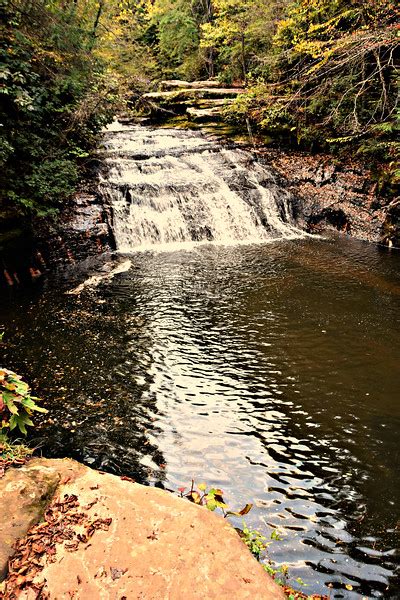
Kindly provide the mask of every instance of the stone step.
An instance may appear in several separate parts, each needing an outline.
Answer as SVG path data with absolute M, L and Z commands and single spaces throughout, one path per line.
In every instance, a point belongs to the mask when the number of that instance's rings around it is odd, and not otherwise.
M 153 102 L 170 103 L 200 98 L 201 99 L 215 98 L 219 99 L 224 98 L 230 98 L 235 97 L 244 92 L 244 88 L 202 88 L 196 89 L 188 88 L 184 88 L 176 91 L 172 91 L 152 92 L 144 94 L 142 98 Z
M 182 80 L 165 80 L 160 82 L 160 90 L 163 91 L 173 90 L 185 88 L 199 89 L 210 88 L 223 88 L 225 84 L 221 84 L 218 80 L 214 80 L 196 81 L 190 82 Z
M 214 107 L 206 108 L 202 108 L 188 107 L 186 111 L 191 120 L 196 122 L 213 121 L 213 122 L 218 121 L 222 119 L 221 110 L 221 106 L 216 106 Z

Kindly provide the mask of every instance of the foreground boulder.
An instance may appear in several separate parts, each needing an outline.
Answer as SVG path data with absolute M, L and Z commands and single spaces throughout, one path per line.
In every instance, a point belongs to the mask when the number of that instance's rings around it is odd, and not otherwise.
M 4 490 L 17 477 L 19 483 L 13 490 L 18 501 L 21 494 L 32 507 L 38 504 L 36 519 L 44 518 L 15 544 L 15 553 L 9 563 L 9 572 L 3 585 L 5 598 L 106 599 L 169 599 L 198 598 L 278 600 L 285 597 L 283 593 L 252 556 L 229 523 L 212 513 L 160 489 L 147 487 L 107 474 L 102 474 L 70 460 L 55 460 L 37 459 L 16 472 L 9 471 L 0 483 Z M 14 516 L 12 528 L 6 524 L 8 540 L 13 527 L 21 536 L 21 528 L 32 525 L 32 511 L 26 505 Z M 46 479 L 49 483 L 48 495 L 44 489 Z M 43 508 L 44 500 L 51 497 L 51 501 Z M 30 520 L 24 516 L 29 511 Z M 3 518 L 0 529 L 5 526 Z

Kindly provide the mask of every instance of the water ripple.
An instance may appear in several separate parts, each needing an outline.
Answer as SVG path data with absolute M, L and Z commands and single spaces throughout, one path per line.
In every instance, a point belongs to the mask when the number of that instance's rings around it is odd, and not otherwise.
M 340 243 L 304 240 L 251 247 L 229 248 L 206 246 L 187 252 L 134 254 L 132 269 L 75 298 L 59 295 L 60 281 L 49 282 L 46 290 L 34 297 L 18 298 L 3 306 L 5 331 L 13 331 L 12 342 L 5 349 L 7 363 L 27 375 L 50 409 L 37 439 L 47 455 L 69 455 L 111 472 L 128 474 L 140 481 L 175 489 L 195 478 L 223 488 L 234 508 L 252 500 L 255 506 L 247 518 L 250 525 L 267 532 L 275 526 L 284 538 L 270 547 L 275 561 L 288 563 L 293 577 L 300 576 L 309 586 L 306 591 L 326 593 L 332 585 L 332 598 L 398 597 L 400 589 L 396 579 L 399 569 L 399 444 L 398 364 L 400 360 L 398 275 L 400 259 L 366 245 L 344 240 Z

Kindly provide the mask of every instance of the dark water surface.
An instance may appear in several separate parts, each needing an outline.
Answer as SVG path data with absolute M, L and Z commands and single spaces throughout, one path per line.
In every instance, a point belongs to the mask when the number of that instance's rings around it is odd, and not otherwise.
M 233 508 L 254 501 L 255 507 L 245 520 L 268 535 L 271 527 L 277 527 L 283 539 L 270 545 L 272 559 L 289 564 L 290 573 L 308 583 L 307 593 L 329 593 L 328 584 L 333 584 L 332 598 L 400 597 L 398 580 L 400 524 L 399 440 L 400 424 L 399 379 L 400 349 L 400 253 L 382 251 L 370 245 L 349 241 L 298 240 L 255 246 L 228 247 L 202 246 L 189 251 L 133 254 L 131 269 L 76 297 L 62 294 L 72 283 L 54 280 L 33 295 L 6 298 L 1 307 L 8 341 L 4 363 L 27 376 L 50 410 L 37 435 L 46 456 L 73 456 L 92 466 L 172 489 L 188 484 L 191 478 L 221 487 Z

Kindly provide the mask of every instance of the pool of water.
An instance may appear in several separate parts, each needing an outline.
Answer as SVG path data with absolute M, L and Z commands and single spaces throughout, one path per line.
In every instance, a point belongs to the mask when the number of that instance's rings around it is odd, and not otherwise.
M 39 443 L 45 456 L 72 456 L 91 466 L 132 477 L 138 481 L 171 489 L 189 485 L 192 478 L 222 488 L 231 507 L 240 509 L 247 501 L 255 504 L 245 521 L 268 535 L 276 527 L 282 539 L 271 544 L 269 552 L 274 562 L 287 564 L 292 578 L 302 577 L 308 593 L 331 593 L 331 598 L 399 597 L 400 482 L 399 477 L 400 254 L 349 240 L 302 239 L 254 246 L 225 247 L 205 244 L 187 251 L 138 253 L 131 255 L 132 269 L 76 296 L 64 295 L 79 272 L 51 278 L 39 289 L 2 298 L 1 309 L 6 336 L 4 364 L 26 375 L 50 412 L 41 420 L 32 442 Z

